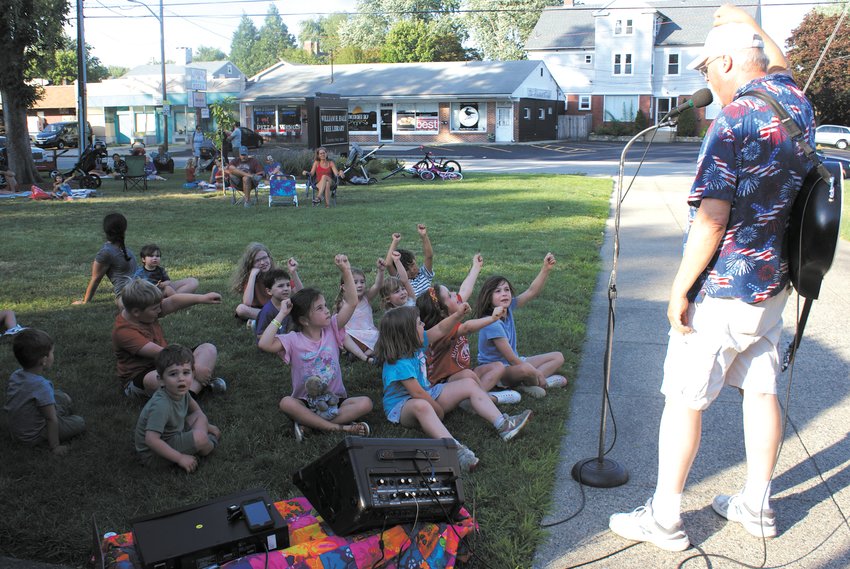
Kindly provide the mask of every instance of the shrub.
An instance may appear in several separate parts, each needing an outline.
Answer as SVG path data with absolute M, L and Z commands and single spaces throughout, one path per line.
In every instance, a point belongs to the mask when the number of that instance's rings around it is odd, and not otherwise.
M 634 123 L 634 135 L 648 127 L 648 121 L 646 116 L 642 110 L 638 110 L 635 116 Z
M 677 127 L 677 136 L 695 136 L 697 124 L 694 112 L 685 112 L 679 116 Z

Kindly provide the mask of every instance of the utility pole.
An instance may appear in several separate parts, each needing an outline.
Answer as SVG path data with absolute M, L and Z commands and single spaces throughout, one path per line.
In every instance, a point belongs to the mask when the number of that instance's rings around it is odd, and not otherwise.
M 161 69 L 161 90 L 162 102 L 163 130 L 164 139 L 163 143 L 164 151 L 168 152 L 168 116 L 170 113 L 170 105 L 167 99 L 166 78 L 165 50 L 164 41 L 164 27 L 163 0 L 160 0 L 159 7 L 159 16 L 148 6 L 139 0 L 127 0 L 130 2 L 138 4 L 146 8 L 153 16 L 159 20 L 160 26 Z
M 87 80 L 86 71 L 86 58 L 84 24 L 83 4 L 85 0 L 77 0 L 77 90 L 78 142 L 78 154 L 80 159 L 88 141 L 87 136 L 87 93 L 86 84 Z

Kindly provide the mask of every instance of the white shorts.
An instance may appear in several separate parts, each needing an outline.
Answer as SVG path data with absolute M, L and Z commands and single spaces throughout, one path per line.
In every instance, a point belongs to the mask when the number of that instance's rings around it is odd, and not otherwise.
M 753 392 L 776 394 L 776 378 L 780 368 L 778 346 L 782 329 L 782 313 L 790 292 L 784 291 L 758 304 L 749 304 L 736 299 L 704 297 L 689 305 L 688 316 L 693 332 L 689 334 L 682 334 L 670 329 L 668 349 L 664 365 L 664 376 L 661 391 L 668 399 L 675 399 L 696 410 L 704 410 L 716 399 L 724 384 Z

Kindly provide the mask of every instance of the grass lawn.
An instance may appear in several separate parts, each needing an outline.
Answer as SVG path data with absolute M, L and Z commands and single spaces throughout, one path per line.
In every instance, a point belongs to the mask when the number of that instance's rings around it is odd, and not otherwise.
M 128 531 L 130 518 L 261 486 L 277 501 L 300 494 L 290 481 L 293 473 L 337 445 L 340 436 L 312 436 L 301 446 L 295 442 L 290 423 L 276 407 L 281 396 L 290 393 L 289 371 L 276 356 L 259 352 L 250 333 L 232 315 L 239 298 L 228 289 L 230 276 L 247 242 L 259 241 L 269 246 L 278 263 L 295 256 L 304 285 L 319 287 L 332 302 L 339 285 L 333 254 L 345 252 L 354 266 L 366 267 L 368 283 L 373 282 L 375 259 L 385 255 L 392 231 L 402 232 L 402 246 L 422 255 L 415 223 L 426 223 L 434 247 L 437 281 L 458 287 L 477 251 L 486 259 L 479 285 L 488 274 L 504 273 L 521 293 L 536 276 L 546 251 L 553 251 L 558 262 L 541 296 L 517 313 L 519 348 L 525 354 L 559 350 L 566 356 L 565 374 L 574 379 L 585 334 L 585 324 L 599 266 L 599 252 L 611 187 L 610 181 L 559 175 L 470 175 L 460 183 L 391 180 L 372 186 L 342 187 L 337 208 L 283 207 L 234 208 L 226 197 L 183 190 L 177 181 L 151 183 L 152 191 L 124 193 L 116 182 L 105 182 L 100 197 L 71 203 L 1 200 L 0 231 L 2 238 L 0 307 L 14 309 L 21 324 L 46 330 L 55 340 L 55 365 L 45 376 L 72 396 L 89 429 L 63 458 L 12 444 L 2 413 L 0 443 L 0 554 L 81 566 L 90 552 L 89 521 L 95 513 L 102 531 Z M 71 306 L 84 292 L 94 255 L 105 240 L 100 227 L 105 213 L 119 211 L 128 218 L 127 244 L 136 254 L 144 243 L 157 242 L 172 279 L 195 275 L 201 282 L 200 292 L 217 291 L 223 294 L 223 305 L 199 305 L 164 318 L 163 326 L 168 342 L 191 346 L 210 340 L 220 349 L 216 374 L 228 379 L 228 393 L 201 401 L 206 414 L 224 432 L 220 446 L 194 472 L 146 470 L 135 462 L 131 435 L 142 404 L 120 394 L 109 337 L 116 310 L 106 278 L 90 305 Z M 542 400 L 525 399 L 517 409 L 532 408 L 536 416 L 517 440 L 504 444 L 483 420 L 457 411 L 447 418 L 447 428 L 481 457 L 480 469 L 463 479 L 467 502 L 482 527 L 471 546 L 492 567 L 528 567 L 543 533 L 538 524 L 548 507 L 572 391 L 558 389 Z M 370 395 L 376 406 L 367 419 L 377 437 L 422 437 L 421 433 L 389 424 L 382 413 L 380 371 L 365 364 L 342 363 L 348 393 Z M 18 367 L 7 339 L 0 351 L 0 372 L 5 378 Z

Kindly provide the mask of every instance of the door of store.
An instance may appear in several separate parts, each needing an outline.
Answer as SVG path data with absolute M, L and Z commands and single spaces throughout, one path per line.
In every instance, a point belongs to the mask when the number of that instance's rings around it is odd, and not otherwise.
M 393 142 L 393 103 L 382 103 L 380 110 L 379 141 L 382 142 Z
M 508 106 L 500 106 L 496 108 L 496 125 L 495 138 L 496 142 L 513 142 L 513 126 L 512 107 Z

